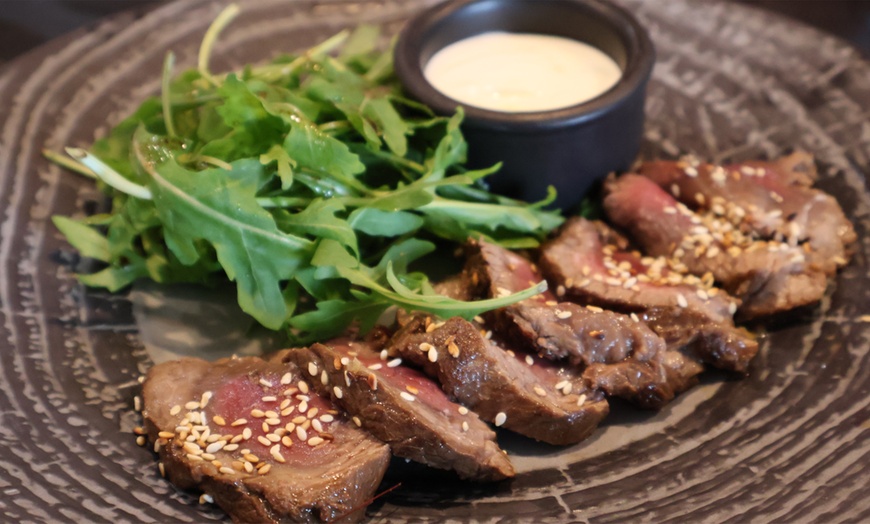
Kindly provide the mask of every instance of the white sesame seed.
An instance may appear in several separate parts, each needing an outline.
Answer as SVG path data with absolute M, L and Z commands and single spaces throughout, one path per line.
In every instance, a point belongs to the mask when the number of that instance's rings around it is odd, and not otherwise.
M 329 378 L 326 371 L 324 369 L 321 373 L 320 380 L 322 385 L 328 385 L 329 381 Z
M 292 382 L 293 378 L 292 373 L 288 372 L 281 377 L 280 381 L 281 385 L 288 385 Z
M 296 429 L 296 434 L 297 438 L 301 441 L 306 441 L 307 439 L 307 432 L 304 427 L 298 426 Z
M 192 454 L 187 454 L 186 456 L 188 460 L 192 461 L 193 462 L 201 462 L 205 460 L 199 456 Z
M 180 405 L 176 405 L 171 408 L 169 413 L 173 416 L 177 415 L 181 411 L 182 407 Z
M 255 408 L 253 409 L 252 409 L 250 413 L 252 417 L 257 418 L 262 418 L 265 416 L 265 412 L 259 409 Z
M 397 358 L 390 360 L 387 364 L 388 367 L 393 368 L 399 366 L 402 362 L 401 358 Z
M 243 418 L 239 418 L 234 421 L 230 424 L 231 426 L 236 427 L 242 425 L 247 424 L 247 419 Z
M 467 432 L 469 429 L 469 425 L 467 421 L 463 421 L 461 426 L 463 432 Z
M 265 436 L 269 442 L 273 443 L 277 443 L 281 440 L 281 436 L 276 434 L 277 433 L 269 433 L 265 435 Z
M 250 427 L 246 427 L 243 429 L 242 436 L 244 440 L 246 440 L 250 439 L 252 435 L 252 431 Z
M 340 399 L 343 397 L 343 393 L 341 389 L 337 386 L 336 385 L 333 389 L 333 394 L 334 394 L 336 398 Z
M 569 382 L 562 388 L 562 393 L 567 396 L 568 395 L 573 391 L 573 384 Z
M 333 415 L 327 413 L 319 417 L 320 422 L 328 423 L 332 422 L 334 419 Z
M 299 381 L 297 385 L 299 390 L 300 391 L 304 394 L 307 394 L 309 391 L 309 387 L 307 383 L 303 381 Z
M 560 390 L 569 384 L 570 383 L 566 380 L 564 380 L 559 382 L 553 387 L 557 390 Z
M 635 322 L 640 322 L 640 320 L 637 314 L 633 312 L 630 313 L 630 318 Z
M 291 447 L 293 444 L 292 440 L 288 435 L 287 437 L 286 435 L 282 437 L 281 442 L 285 447 Z
M 244 462 L 244 468 L 247 473 L 252 473 L 254 469 L 253 464 L 250 462 Z
M 259 475 L 263 475 L 267 474 L 270 470 L 271 469 L 271 465 L 266 463 L 262 466 L 257 469 Z
M 524 361 L 525 359 L 526 364 L 530 366 L 534 365 L 534 358 L 530 355 L 526 355 Z
M 219 469 L 220 473 L 227 475 L 232 475 L 236 474 L 236 471 L 230 467 L 224 466 Z
M 438 358 L 438 351 L 433 347 L 428 350 L 427 358 L 428 357 L 429 362 L 437 362 Z
M 370 366 L 369 364 L 368 369 L 374 370 L 378 370 L 382 369 L 383 365 L 380 363 L 376 363 L 371 365 Z
M 165 479 L 165 467 L 163 463 L 164 462 L 158 462 L 158 469 L 160 473 L 161 477 L 164 477 Z
M 231 452 L 236 450 L 239 449 L 239 445 L 235 443 L 229 443 L 231 444 L 226 444 L 223 449 L 224 451 Z
M 679 293 L 678 293 L 676 297 L 679 307 L 684 308 L 688 307 L 688 303 L 686 298 L 683 294 Z
M 562 319 L 567 319 L 571 317 L 572 315 L 572 311 L 557 310 L 556 315 L 557 318 Z
M 144 446 L 146 443 L 147 442 L 145 437 L 141 435 L 137 437 L 136 438 L 136 444 L 139 446 Z
M 577 406 L 582 406 L 585 402 L 587 400 L 587 396 L 585 394 L 581 394 L 578 398 L 577 402 Z
M 537 385 L 535 385 L 533 389 L 538 396 L 544 397 L 547 395 L 546 391 L 541 386 Z
M 354 416 L 353 415 L 352 420 L 356 426 L 361 427 L 362 424 L 360 419 L 356 416 Z
M 388 352 L 386 349 L 382 349 L 379 355 L 381 360 L 382 360 L 386 361 L 389 356 Z
M 311 423 L 312 423 L 312 428 L 319 433 L 323 432 L 323 428 L 322 424 L 319 420 L 315 419 L 313 419 Z
M 307 443 L 310 447 L 314 447 L 324 442 L 324 439 L 320 437 L 316 436 L 309 439 L 308 439 Z
M 308 365 L 308 371 L 309 373 L 312 377 L 317 376 L 318 372 L 318 368 L 316 364 L 313 362 L 309 362 Z
M 496 426 L 501 426 L 505 423 L 507 419 L 507 415 L 503 412 L 499 412 L 495 417 L 494 422 Z
M 210 444 L 209 444 L 205 451 L 208 453 L 212 454 L 217 452 L 224 448 L 227 442 L 222 440 L 218 440 Z
M 214 501 L 212 497 L 209 495 L 204 493 L 200 496 L 199 501 L 199 503 L 202 504 L 209 503 L 213 503 Z
M 195 410 L 199 408 L 200 406 L 199 402 L 195 401 L 189 401 L 184 405 L 185 409 L 190 410 Z
M 277 462 L 281 463 L 285 463 L 286 461 L 280 451 L 280 445 L 276 444 L 270 448 L 270 454 Z
M 403 392 L 400 392 L 400 396 L 405 400 L 411 402 L 413 402 L 416 398 L 415 396 L 405 391 L 401 391 Z
M 259 380 L 259 384 L 265 387 L 269 388 L 273 386 L 273 384 L 269 381 L 263 378 L 260 378 Z
M 344 370 L 343 375 L 345 383 L 348 388 L 351 386 L 351 380 L 347 370 Z
M 458 408 L 458 412 L 462 415 L 466 415 L 470 412 L 469 411 L 465 406 L 459 406 Z
M 266 438 L 263 436 L 258 436 L 257 439 L 258 442 L 265 446 L 269 446 L 270 445 L 270 441 Z
M 261 399 L 262 402 L 273 402 L 277 401 L 277 397 L 269 395 L 270 396 L 263 396 Z

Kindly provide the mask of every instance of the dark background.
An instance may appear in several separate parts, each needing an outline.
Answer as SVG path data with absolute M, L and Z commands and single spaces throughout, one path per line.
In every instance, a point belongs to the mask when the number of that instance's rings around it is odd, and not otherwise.
M 103 17 L 128 9 L 143 10 L 151 8 L 166 0 L 0 0 L 0 64 L 13 58 L 59 35 L 93 23 Z M 757 6 L 795 18 L 844 38 L 863 51 L 865 56 L 870 57 L 870 0 L 730 0 L 745 4 Z M 655 0 L 665 2 L 669 0 Z

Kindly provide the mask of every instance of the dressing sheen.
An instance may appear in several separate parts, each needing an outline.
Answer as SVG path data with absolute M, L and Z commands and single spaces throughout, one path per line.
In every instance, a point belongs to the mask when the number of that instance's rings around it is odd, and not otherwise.
M 622 72 L 614 60 L 598 49 L 582 42 L 558 36 L 500 32 L 488 32 L 456 42 L 438 51 L 427 63 L 424 72 L 426 79 L 440 92 L 466 105 L 503 112 L 527 112 L 553 110 L 585 102 L 605 92 L 620 79 Z

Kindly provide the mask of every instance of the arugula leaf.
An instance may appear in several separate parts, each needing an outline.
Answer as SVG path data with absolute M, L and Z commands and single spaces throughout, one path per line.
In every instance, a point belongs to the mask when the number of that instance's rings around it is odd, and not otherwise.
M 563 220 L 559 213 L 543 209 L 555 196 L 531 205 L 486 190 L 485 178 L 500 166 L 470 171 L 463 166 L 468 148 L 461 131 L 462 110 L 449 117 L 436 116 L 430 108 L 402 96 L 402 87 L 392 73 L 392 50 L 378 51 L 379 33 L 370 26 L 344 31 L 303 52 L 284 55 L 268 63 L 225 74 L 209 71 L 210 54 L 220 33 L 239 11 L 232 7 L 221 14 L 206 33 L 195 68 L 170 79 L 173 57 L 168 55 L 161 72 L 161 97 L 148 99 L 87 152 L 70 148 L 73 161 L 48 151 L 45 156 L 77 172 L 94 177 L 111 199 L 109 212 L 82 220 L 54 217 L 56 226 L 82 255 L 99 260 L 106 266 L 93 274 L 78 276 L 84 284 L 118 290 L 143 277 L 160 282 L 212 282 L 221 278 L 235 281 L 240 307 L 268 328 L 283 329 L 297 341 L 334 336 L 354 322 L 365 331 L 391 306 L 447 315 L 469 316 L 534 295 L 545 288 L 543 282 L 513 296 L 467 303 L 436 294 L 426 274 L 412 268 L 438 265 L 434 239 L 464 242 L 470 237 L 482 237 L 509 247 L 533 247 Z

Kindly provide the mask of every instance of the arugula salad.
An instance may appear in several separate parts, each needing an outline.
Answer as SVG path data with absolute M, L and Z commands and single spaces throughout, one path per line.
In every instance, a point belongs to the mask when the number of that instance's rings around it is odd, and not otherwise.
M 174 55 L 165 57 L 160 95 L 148 100 L 88 150 L 68 148 L 69 157 L 46 150 L 48 158 L 95 180 L 110 198 L 110 210 L 78 220 L 56 215 L 53 222 L 78 252 L 102 263 L 96 272 L 78 275 L 83 284 L 118 291 L 145 277 L 160 283 L 210 283 L 225 279 L 235 282 L 240 308 L 267 328 L 285 331 L 297 343 L 338 335 L 352 323 L 367 331 L 390 305 L 442 315 L 470 317 L 544 291 L 543 282 L 510 296 L 474 302 L 457 301 L 435 293 L 428 277 L 414 266 L 445 243 L 463 243 L 472 236 L 513 248 L 533 247 L 563 220 L 559 212 L 543 209 L 555 195 L 533 205 L 489 193 L 483 179 L 499 167 L 471 171 L 464 167 L 467 145 L 461 133 L 462 111 L 447 118 L 404 96 L 392 70 L 392 52 L 378 50 L 378 28 L 363 26 L 336 35 L 301 53 L 279 56 L 271 62 L 224 74 L 210 72 L 209 61 L 217 37 L 239 11 L 231 5 L 218 16 L 204 36 L 196 67 L 173 77 Z

